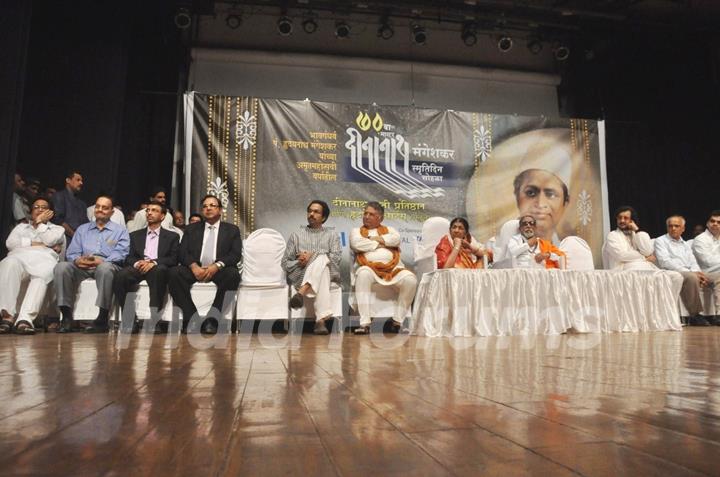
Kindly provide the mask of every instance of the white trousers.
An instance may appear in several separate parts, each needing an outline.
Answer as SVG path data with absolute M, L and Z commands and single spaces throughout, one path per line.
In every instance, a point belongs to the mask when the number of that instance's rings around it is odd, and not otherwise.
M 22 283 L 25 280 L 30 279 L 16 322 L 19 323 L 23 321 L 32 325 L 32 321 L 36 318 L 43 304 L 47 289 L 47 284 L 43 278 L 39 277 L 34 277 L 28 274 L 20 260 L 12 256 L 8 256 L 0 262 L 0 309 L 6 310 L 8 314 L 15 315 L 16 311 L 16 306 Z
M 395 322 L 402 323 L 412 303 L 415 293 L 417 285 L 417 280 L 414 274 L 406 272 L 405 276 L 392 285 L 383 285 L 377 282 L 375 273 L 368 269 L 360 269 L 355 278 L 355 298 L 357 303 L 361 326 L 369 326 L 371 322 L 371 306 L 374 296 L 371 290 L 372 285 L 376 283 L 382 286 L 388 286 L 395 287 L 398 292 L 398 296 L 393 316 Z
M 306 268 L 302 280 L 301 287 L 307 283 L 313 291 L 305 296 L 315 299 L 314 307 L 315 309 L 316 321 L 327 318 L 332 316 L 333 312 L 330 297 L 330 283 L 329 260 L 326 254 L 320 254 Z

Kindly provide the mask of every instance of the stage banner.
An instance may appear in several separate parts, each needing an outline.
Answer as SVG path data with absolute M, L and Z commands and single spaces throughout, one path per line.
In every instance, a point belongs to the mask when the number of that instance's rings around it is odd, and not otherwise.
M 306 207 L 313 198 L 326 201 L 332 210 L 326 226 L 339 233 L 344 250 L 342 278 L 347 289 L 351 257 L 347 243 L 351 228 L 361 226 L 363 207 L 367 201 L 379 201 L 385 208 L 385 224 L 395 227 L 402 236 L 402 261 L 409 266 L 413 266 L 413 244 L 421 238 L 422 223 L 430 217 L 467 217 L 474 237 L 484 243 L 495 236 L 504 223 L 526 212 L 536 216 L 540 235 L 558 242 L 568 236 L 578 236 L 588 241 L 599 269 L 605 217 L 598 126 L 596 121 L 420 109 L 409 107 L 327 103 L 190 94 L 191 144 L 186 159 L 188 213 L 198 210 L 201 199 L 207 193 L 219 196 L 224 206 L 224 219 L 239 226 L 245 237 L 258 228 L 271 227 L 286 236 L 306 225 Z

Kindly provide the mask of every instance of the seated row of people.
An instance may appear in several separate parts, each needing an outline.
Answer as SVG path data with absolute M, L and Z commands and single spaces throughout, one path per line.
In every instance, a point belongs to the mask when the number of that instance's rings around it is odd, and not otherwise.
M 179 235 L 161 226 L 167 215 L 164 203 L 153 200 L 143 212 L 146 227 L 131 233 L 112 221 L 113 199 L 102 195 L 96 201 L 93 221 L 77 227 L 66 253 L 67 262 L 58 262 L 65 244 L 64 228 L 50 223 L 54 213 L 52 202 L 38 197 L 32 204 L 31 224 L 21 224 L 12 231 L 7 243 L 11 253 L 0 264 L 0 280 L 9 285 L 0 289 L 0 333 L 34 334 L 32 322 L 40 310 L 48 284 L 54 281 L 57 300 L 62 316 L 59 333 L 73 330 L 73 307 L 77 287 L 84 278 L 94 278 L 98 289 L 98 316 L 87 332 L 106 332 L 113 293 L 121 305 L 142 279 L 149 284 L 151 309 L 162 309 L 168 290 L 183 314 L 183 332 L 199 330 L 188 328 L 197 310 L 189 291 L 194 282 L 213 282 L 217 287 L 213 308 L 223 311 L 234 300 L 225 300 L 227 293 L 235 293 L 241 280 L 237 267 L 242 254 L 242 241 L 238 227 L 221 221 L 222 205 L 216 196 L 206 196 L 202 203 L 203 222 L 188 225 L 182 241 Z M 713 213 L 708 223 L 708 230 L 694 242 L 698 260 L 682 237 L 684 218 L 676 216 L 668 218 L 668 234 L 652 243 L 647 234 L 638 230 L 633 209 L 626 206 L 616 213 L 617 228 L 608 235 L 604 250 L 611 268 L 626 270 L 657 270 L 656 261 L 664 268 L 681 272 L 674 280 L 682 279 L 682 300 L 691 315 L 690 324 L 701 323 L 699 289 L 713 286 L 720 272 L 720 213 Z M 400 260 L 400 235 L 395 229 L 383 224 L 384 210 L 379 202 L 368 202 L 363 213 L 363 226 L 352 230 L 349 244 L 356 258 L 351 277 L 360 318 L 357 334 L 369 334 L 374 286 L 392 287 L 398 291 L 398 303 L 393 318 L 392 327 L 399 330 L 412 302 L 417 284 L 415 276 Z M 301 307 L 305 298 L 315 299 L 316 333 L 327 334 L 326 320 L 332 319 L 329 284 L 340 282 L 341 249 L 338 235 L 322 226 L 331 214 L 327 203 L 316 199 L 307 206 L 307 226 L 289 237 L 282 263 L 289 281 L 298 292 L 289 300 L 292 307 Z M 502 254 L 516 267 L 560 268 L 565 254 L 550 242 L 539 238 L 534 217 L 527 215 L 519 219 L 518 233 L 511 238 Z M 485 248 L 470 235 L 468 222 L 461 217 L 451 220 L 449 232 L 436 247 L 438 268 L 480 268 L 493 261 L 497 252 Z M 25 300 L 16 314 L 16 302 L 24 278 L 30 278 Z M 215 332 L 217 320 L 204 320 L 200 331 Z M 699 260 L 712 269 L 704 273 L 697 264 Z M 720 303 L 719 287 L 715 287 L 716 303 Z
M 682 238 L 686 223 L 685 218 L 677 214 L 666 219 L 667 234 L 652 240 L 646 232 L 640 231 L 636 223 L 637 213 L 632 207 L 624 206 L 617 210 L 615 215 L 617 229 L 609 233 L 603 249 L 610 269 L 625 270 L 644 270 L 655 271 L 659 269 L 677 272 L 671 279 L 681 281 L 680 297 L 688 315 L 685 319 L 688 325 L 699 326 L 720 325 L 720 320 L 717 315 L 720 307 L 720 211 L 713 211 L 708 219 L 705 232 L 695 237 L 691 243 Z M 707 316 L 702 316 L 703 306 L 700 295 L 703 289 L 712 289 L 715 309 Z

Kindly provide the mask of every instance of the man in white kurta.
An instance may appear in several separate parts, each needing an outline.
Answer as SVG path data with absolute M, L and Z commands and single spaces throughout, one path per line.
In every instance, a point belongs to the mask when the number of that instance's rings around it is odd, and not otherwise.
M 6 242 L 9 252 L 7 257 L 0 262 L 0 308 L 5 325 L 0 328 L 9 330 L 8 323 L 16 313 L 16 305 L 22 282 L 29 278 L 27 290 L 15 322 L 15 330 L 27 334 L 34 334 L 33 321 L 37 316 L 42 306 L 48 285 L 53 279 L 53 270 L 59 259 L 59 254 L 65 246 L 64 228 L 49 222 L 53 215 L 52 204 L 44 198 L 35 198 L 31 208 L 31 223 L 18 224 L 11 232 Z
M 363 226 L 352 230 L 350 236 L 350 248 L 357 254 L 352 275 L 356 300 L 360 317 L 360 327 L 355 330 L 355 334 L 369 334 L 371 320 L 371 307 L 374 297 L 371 288 L 373 284 L 397 288 L 398 297 L 393 316 L 393 326 L 396 331 L 403 331 L 402 324 L 412 302 L 418 282 L 414 274 L 406 269 L 400 259 L 400 235 L 394 228 L 382 225 L 385 209 L 377 202 L 368 202 L 363 212 Z
M 607 259 L 607 268 L 613 270 L 648 270 L 653 271 L 658 270 L 652 242 L 648 234 L 640 231 L 634 220 L 636 213 L 631 207 L 621 207 L 616 214 L 617 229 L 609 233 L 603 246 L 603 254 Z
M 133 232 L 137 230 L 140 230 L 148 226 L 146 208 L 143 208 L 135 213 L 135 215 L 132 220 L 128 221 L 127 226 L 128 232 Z M 168 212 L 163 219 L 161 223 L 161 227 L 167 230 L 177 233 L 182 240 L 183 232 L 184 231 L 174 225 L 173 214 L 169 208 Z M 154 201 L 166 206 L 167 196 L 164 189 L 159 187 L 152 191 L 152 192 L 148 203 Z
M 713 282 L 715 301 L 714 316 L 715 314 L 714 324 L 720 325 L 720 319 L 716 316 L 720 314 L 720 299 L 719 295 L 720 283 L 720 210 L 716 210 L 711 213 L 706 225 L 707 229 L 693 240 L 692 249 L 698 264 L 700 268 Z

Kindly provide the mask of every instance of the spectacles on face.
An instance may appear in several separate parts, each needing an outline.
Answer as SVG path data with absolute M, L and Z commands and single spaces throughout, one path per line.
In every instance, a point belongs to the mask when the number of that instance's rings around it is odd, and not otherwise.
M 203 204 L 202 208 L 207 208 L 211 209 L 218 208 L 219 206 L 215 204 Z
M 39 210 L 48 210 L 49 208 L 49 206 L 36 204 L 32 206 L 32 209 Z
M 536 222 L 534 221 L 523 221 L 518 224 L 522 227 L 527 226 L 535 226 L 536 224 Z

